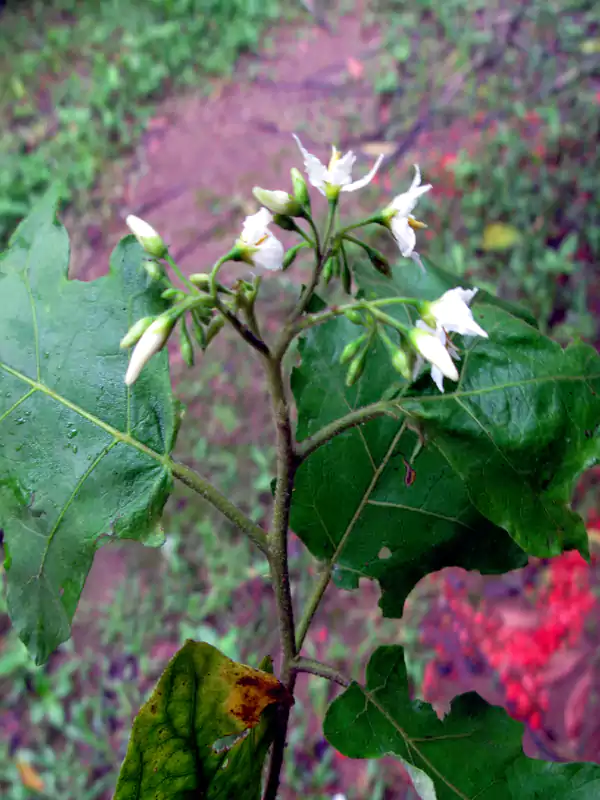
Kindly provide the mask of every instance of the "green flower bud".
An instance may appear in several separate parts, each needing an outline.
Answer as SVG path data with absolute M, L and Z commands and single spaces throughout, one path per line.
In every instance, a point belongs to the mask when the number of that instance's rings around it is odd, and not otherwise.
M 340 249 L 341 255 L 341 273 L 342 287 L 346 294 L 350 295 L 352 286 L 352 274 L 347 260 L 345 251 L 342 244 Z
M 398 372 L 408 381 L 412 379 L 412 368 L 413 360 L 403 349 L 397 349 L 392 356 L 391 362 L 394 369 Z
M 377 271 L 387 277 L 391 277 L 392 272 L 389 262 L 381 252 L 369 246 L 365 246 L 364 248 L 368 256 L 371 263 Z
M 130 359 L 125 378 L 126 385 L 131 386 L 138 378 L 143 368 L 153 355 L 160 351 L 165 345 L 176 322 L 176 317 L 168 312 L 155 319 L 143 334 L 137 343 Z
M 297 230 L 297 226 L 291 217 L 283 214 L 276 213 L 273 217 L 273 223 L 277 225 L 284 230 L 293 231 Z
M 191 311 L 192 328 L 193 334 L 198 344 L 203 351 L 206 349 L 206 332 L 203 323 L 208 322 L 199 314 L 197 308 Z
M 194 352 L 193 345 L 184 317 L 182 317 L 180 324 L 180 351 L 184 361 L 188 367 L 192 367 L 194 363 Z
M 359 379 L 363 373 L 366 361 L 367 349 L 365 349 L 354 358 L 351 362 L 346 375 L 346 386 L 349 387 L 353 386 Z
M 288 193 L 280 190 L 272 191 L 263 189 L 259 187 L 253 187 L 253 194 L 262 206 L 264 206 L 275 214 L 280 215 L 284 215 L 293 217 L 302 215 L 302 207 L 300 202 Z
M 170 286 L 161 293 L 161 298 L 167 300 L 172 300 L 176 302 L 179 302 L 185 298 L 185 294 L 181 291 Z
M 147 329 L 152 323 L 155 317 L 148 316 L 138 320 L 128 331 L 121 341 L 119 346 L 123 349 L 126 349 L 136 344 Z
M 326 285 L 330 282 L 332 278 L 337 276 L 339 273 L 338 256 L 336 255 L 328 258 L 323 268 L 322 275 L 323 280 Z
M 308 191 L 307 185 L 304 178 L 298 169 L 294 167 L 291 170 L 291 176 L 294 193 L 296 199 L 302 207 L 310 209 L 310 197 Z
M 225 324 L 225 318 L 220 315 L 212 319 L 206 330 L 206 347 L 212 341 Z
M 164 269 L 156 260 L 152 259 L 148 259 L 143 262 L 144 268 L 151 280 L 156 281 L 161 280 L 164 276 Z
M 345 317 L 351 322 L 356 325 L 364 325 L 364 320 L 361 314 L 357 310 L 353 309 L 348 309 L 343 312 Z
M 367 336 L 363 335 L 345 346 L 339 358 L 339 363 L 343 365 L 352 360 L 357 354 L 361 348 Z
M 194 273 L 189 276 L 190 282 L 199 288 L 205 291 L 209 289 L 210 285 L 210 277 L 208 274 L 200 273 Z
M 283 260 L 283 270 L 287 269 L 295 260 L 297 256 L 300 251 L 308 246 L 307 242 L 303 242 L 289 249 L 286 253 Z

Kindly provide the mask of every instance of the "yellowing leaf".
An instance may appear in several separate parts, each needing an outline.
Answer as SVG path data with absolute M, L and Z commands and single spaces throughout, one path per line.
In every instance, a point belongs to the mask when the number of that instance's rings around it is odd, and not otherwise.
M 208 644 L 188 641 L 175 655 L 163 673 L 152 695 L 136 717 L 126 757 L 122 767 L 114 800 L 182 800 L 187 796 L 215 800 L 240 798 L 258 800 L 260 796 L 263 763 L 273 736 L 273 716 L 263 713 L 269 706 L 294 702 L 285 687 L 269 672 L 236 663 Z M 262 666 L 270 670 L 270 662 L 264 661 Z
M 503 223 L 490 223 L 484 229 L 481 248 L 486 251 L 495 251 L 508 249 L 520 242 L 522 237 L 520 232 L 513 226 Z
M 36 792 L 42 792 L 45 787 L 44 783 L 41 777 L 31 764 L 23 760 L 16 760 L 16 766 L 22 783 L 26 788 Z

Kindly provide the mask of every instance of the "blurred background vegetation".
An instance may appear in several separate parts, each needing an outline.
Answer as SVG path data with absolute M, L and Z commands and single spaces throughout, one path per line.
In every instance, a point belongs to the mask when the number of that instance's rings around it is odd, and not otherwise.
M 0 245 L 4 245 L 16 224 L 51 181 L 60 181 L 73 214 L 104 218 L 114 209 L 114 164 L 127 171 L 127 161 L 163 100 L 185 93 L 208 94 L 215 80 L 235 81 L 240 55 L 253 53 L 255 68 L 283 28 L 300 37 L 315 26 L 334 31 L 341 17 L 355 17 L 366 31 L 377 32 L 377 58 L 363 61 L 349 54 L 344 62 L 349 81 L 357 79 L 378 110 L 375 126 L 357 111 L 346 123 L 346 144 L 366 155 L 388 155 L 377 186 L 364 193 L 365 204 L 391 188 L 390 173 L 399 163 L 408 172 L 417 143 L 421 167 L 436 189 L 424 199 L 421 217 L 430 224 L 421 248 L 435 263 L 530 307 L 544 329 L 562 343 L 576 335 L 598 345 L 600 216 L 600 6 L 593 0 L 386 0 L 321 4 L 288 0 L 9 0 L 0 11 Z M 268 620 L 272 603 L 263 564 L 229 526 L 179 489 L 164 518 L 168 544 L 157 552 L 121 545 L 100 553 L 116 587 L 106 591 L 100 576 L 82 600 L 73 641 L 62 647 L 45 668 L 35 668 L 9 628 L 4 606 L 0 605 L 0 795 L 7 800 L 24 800 L 35 795 L 52 800 L 103 800 L 111 796 L 132 717 L 171 654 L 186 637 L 209 640 L 230 656 L 254 664 L 275 647 L 276 634 Z M 255 519 L 263 522 L 269 506 L 272 459 L 270 428 L 260 383 L 235 338 L 225 337 L 219 351 L 208 355 L 193 379 L 175 366 L 177 390 L 194 421 L 178 448 L 182 459 L 196 464 Z M 331 696 L 330 686 L 315 680 L 299 694 L 287 768 L 285 797 L 327 798 L 342 790 L 350 800 L 413 797 L 395 767 L 374 764 L 358 770 L 339 758 L 322 739 L 317 721 Z M 373 587 L 359 595 L 331 595 L 307 645 L 313 653 L 358 675 L 377 638 L 413 644 L 419 637 L 415 626 L 380 619 Z M 315 570 L 297 542 L 292 539 L 292 563 L 298 603 L 309 593 Z M 295 287 L 284 283 L 280 293 L 268 286 L 267 303 L 280 309 Z M 598 495 L 588 491 L 578 500 L 584 510 L 594 506 Z M 424 664 L 411 664 L 418 685 Z

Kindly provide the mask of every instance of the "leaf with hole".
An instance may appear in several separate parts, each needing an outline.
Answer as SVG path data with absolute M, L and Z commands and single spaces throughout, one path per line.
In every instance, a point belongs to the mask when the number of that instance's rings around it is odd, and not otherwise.
M 103 539 L 132 538 L 151 543 L 172 482 L 168 456 L 174 444 L 176 421 L 166 353 L 154 357 L 130 392 L 123 383 L 128 355 L 119 349 L 119 340 L 136 319 L 165 309 L 141 266 L 143 251 L 131 236 L 123 240 L 113 252 L 109 274 L 90 283 L 68 279 L 69 245 L 67 233 L 55 219 L 57 199 L 51 192 L 42 199 L 12 235 L 8 250 L 0 256 L 0 289 L 3 301 L 0 323 L 0 526 L 4 528 L 7 552 L 8 610 L 15 628 L 38 663 L 44 662 L 55 647 L 69 637 L 72 618 L 95 552 Z

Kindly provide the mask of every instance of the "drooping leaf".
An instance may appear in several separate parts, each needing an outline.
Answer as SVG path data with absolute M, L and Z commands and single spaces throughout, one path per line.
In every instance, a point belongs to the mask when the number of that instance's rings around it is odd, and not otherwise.
M 588 552 L 586 531 L 582 519 L 569 508 L 574 485 L 581 472 L 594 464 L 600 453 L 600 358 L 593 348 L 577 342 L 564 349 L 533 327 L 508 304 L 501 304 L 485 292 L 477 295 L 472 309 L 477 320 L 490 338 L 455 339 L 465 344 L 459 385 L 446 381 L 446 394 L 440 394 L 427 377 L 412 389 L 399 405 L 419 422 L 456 473 L 464 480 L 472 502 L 485 517 L 509 532 L 516 542 L 530 554 L 542 557 L 556 555 L 564 550 L 579 549 L 585 556 Z M 438 297 L 440 271 L 428 268 L 418 279 L 423 294 L 414 293 L 415 272 L 395 267 L 392 287 L 398 295 L 427 296 L 423 288 L 431 281 Z M 390 296 L 391 291 L 379 277 L 376 282 L 365 268 L 358 269 L 358 281 L 368 297 Z M 386 309 L 406 323 L 401 306 Z
M 426 574 L 452 564 L 486 572 L 503 572 L 526 563 L 524 554 L 503 530 L 489 523 L 474 507 L 463 481 L 434 446 L 426 446 L 414 463 L 415 474 L 408 473 L 404 460 L 411 457 L 418 437 L 405 427 L 402 418 L 382 417 L 347 431 L 314 452 L 299 468 L 293 496 L 291 526 L 315 556 L 334 566 L 337 583 L 353 589 L 361 576 L 377 579 L 383 589 L 381 605 L 386 616 L 401 616 L 404 600 L 416 582 Z M 380 345 L 370 352 L 364 375 L 352 389 L 345 386 L 345 368 L 338 363 L 343 348 L 359 334 L 361 330 L 343 317 L 311 329 L 299 344 L 303 363 L 293 372 L 292 385 L 298 411 L 298 438 L 302 440 L 351 411 L 376 401 L 399 376 L 391 370 L 388 354 Z
M 273 737 L 273 719 L 268 709 L 276 703 L 290 703 L 291 699 L 286 689 L 270 672 L 254 669 L 232 661 L 211 645 L 188 641 L 173 658 L 162 675 L 152 695 L 136 717 L 126 757 L 121 769 L 114 800 L 187 800 L 191 798 L 210 800 L 259 800 L 264 760 Z
M 165 458 L 173 448 L 175 420 L 166 353 L 154 358 L 131 392 L 123 383 L 128 355 L 119 349 L 119 341 L 135 319 L 164 310 L 164 305 L 141 268 L 142 250 L 132 237 L 125 238 L 112 254 L 109 275 L 89 283 L 68 279 L 69 246 L 67 233 L 55 219 L 57 198 L 49 193 L 19 226 L 0 262 L 0 526 L 4 528 L 8 559 L 8 605 L 12 623 L 38 663 L 44 662 L 55 647 L 69 637 L 71 621 L 100 537 L 124 537 L 151 541 L 173 481 Z
M 324 722 L 324 733 L 329 742 L 344 755 L 354 758 L 373 758 L 392 753 L 404 761 L 410 773 L 420 797 L 424 800 L 540 800 L 547 797 L 556 800 L 593 800 L 600 791 L 600 766 L 589 764 L 556 764 L 526 758 L 522 750 L 523 724 L 510 719 L 503 709 L 489 705 L 473 692 L 454 698 L 449 714 L 441 722 L 430 704 L 410 699 L 402 647 L 397 646 L 378 647 L 368 663 L 365 687 L 353 682 L 329 707 Z

